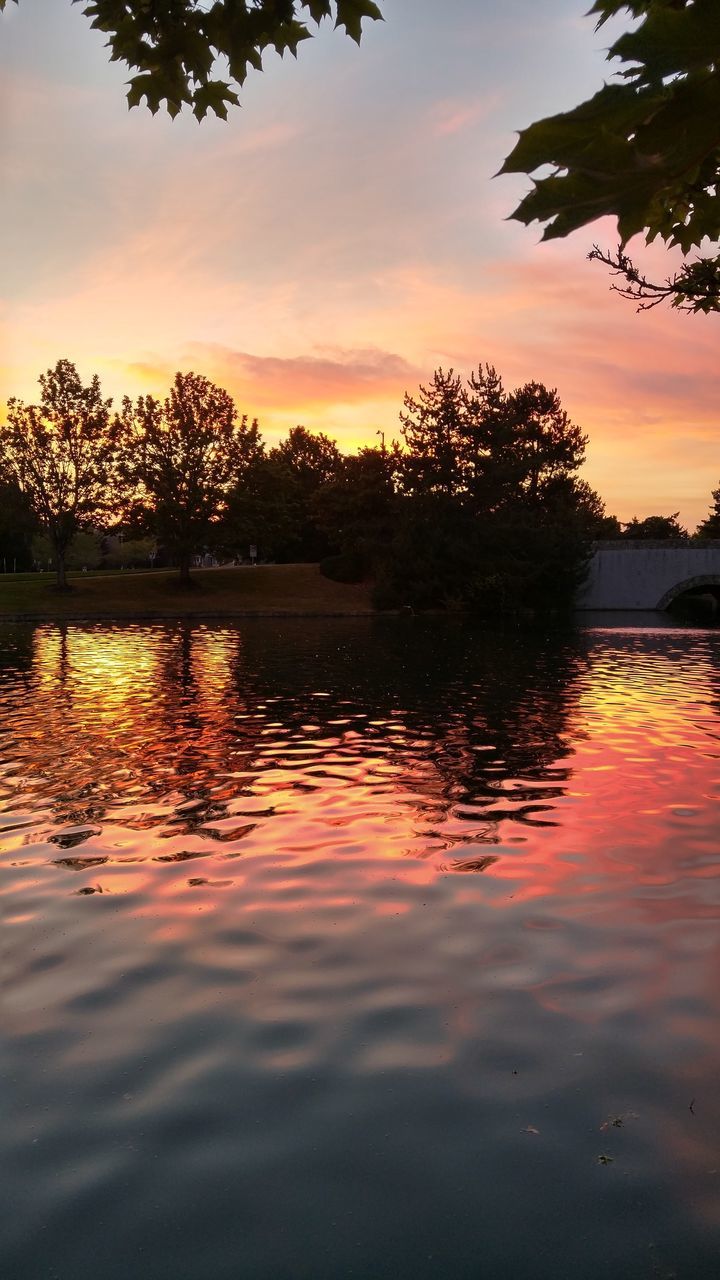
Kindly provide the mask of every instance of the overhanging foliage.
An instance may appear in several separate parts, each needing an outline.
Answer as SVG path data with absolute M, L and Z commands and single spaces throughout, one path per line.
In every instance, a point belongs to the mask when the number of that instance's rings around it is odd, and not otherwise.
M 360 42 L 363 21 L 381 19 L 381 12 L 373 0 L 211 0 L 91 0 L 72 0 L 81 5 L 92 26 L 107 35 L 112 61 L 123 61 L 135 73 L 129 81 L 128 102 L 132 108 L 145 100 L 153 114 L 164 104 L 172 118 L 187 104 L 199 121 L 210 112 L 225 120 L 229 105 L 239 104 L 236 88 L 242 86 L 250 69 L 261 70 L 263 53 L 268 49 L 296 56 L 299 44 L 313 35 L 309 27 L 330 18 L 354 40 Z M 226 79 L 216 73 L 224 63 L 228 70 Z M 5 8 L 7 0 L 0 0 L 0 12 Z
M 511 216 L 527 224 L 538 221 L 544 225 L 543 239 L 562 237 L 601 216 L 616 216 L 622 248 L 637 233 L 644 232 L 648 243 L 659 237 L 687 253 L 706 239 L 720 239 L 720 5 L 714 0 L 597 0 L 591 10 L 600 28 L 608 19 L 626 9 L 639 24 L 618 38 L 607 54 L 622 63 L 618 78 L 573 110 L 538 121 L 523 131 L 500 172 L 535 174 L 549 166 L 552 171 L 533 178 L 533 187 Z

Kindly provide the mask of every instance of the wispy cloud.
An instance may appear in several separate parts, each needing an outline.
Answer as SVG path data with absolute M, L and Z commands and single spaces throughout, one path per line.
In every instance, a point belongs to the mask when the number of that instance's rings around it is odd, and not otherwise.
M 428 115 L 428 128 L 431 135 L 437 138 L 444 138 L 455 134 L 487 118 L 497 106 L 500 99 L 498 92 L 464 100 L 460 98 L 446 98 L 434 104 Z
M 242 411 L 258 415 L 268 438 L 299 421 L 336 435 L 346 447 L 396 430 L 403 395 L 443 365 L 466 375 L 480 360 L 495 363 L 510 387 L 534 377 L 557 387 L 569 414 L 591 435 L 587 476 L 621 517 L 679 505 L 687 522 L 702 515 L 719 478 L 717 319 L 689 318 L 668 311 L 639 316 L 610 290 L 602 269 L 584 261 L 594 237 L 612 245 L 615 230 L 604 225 L 558 244 L 538 245 L 538 232 L 504 220 L 522 192 L 524 180 L 490 182 L 519 124 L 576 102 L 606 71 L 587 23 L 568 22 L 565 5 L 482 5 L 464 0 L 436 16 L 436 6 L 393 0 L 398 21 L 372 25 L 360 51 L 328 30 L 293 62 L 273 61 L 245 87 L 243 108 L 227 123 L 126 112 L 122 68 L 108 65 L 101 35 L 90 31 L 78 8 L 37 0 L 35 6 L 11 6 L 3 119 L 3 294 L 2 395 L 36 396 L 38 374 L 65 355 L 86 375 L 99 371 L 106 394 L 164 394 L 176 369 L 195 369 L 230 389 Z M 662 276 L 669 260 L 661 249 L 651 249 L 652 266 Z

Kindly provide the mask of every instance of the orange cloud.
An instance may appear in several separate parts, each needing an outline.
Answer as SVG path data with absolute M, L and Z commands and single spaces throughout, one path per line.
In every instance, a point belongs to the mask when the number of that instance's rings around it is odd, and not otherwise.
M 137 361 L 127 365 L 128 380 L 159 396 L 165 393 L 178 366 L 184 371 L 193 368 L 229 390 L 241 411 L 259 417 L 263 434 L 270 440 L 284 433 L 289 427 L 303 421 L 311 428 L 327 430 L 347 448 L 374 441 L 375 431 L 391 422 L 391 431 L 397 428 L 397 412 L 406 390 L 414 387 L 424 373 L 401 356 L 374 348 L 356 349 L 329 348 L 308 354 L 284 357 L 255 355 L 214 344 L 194 343 L 185 348 L 175 366 L 161 359 Z
M 215 345 L 195 344 L 190 354 L 206 367 L 226 371 L 229 380 L 246 388 L 256 404 L 274 409 L 363 403 L 390 394 L 402 397 L 402 390 L 416 382 L 420 371 L 400 355 L 373 348 L 345 350 L 333 347 L 316 354 L 292 356 L 260 356 Z

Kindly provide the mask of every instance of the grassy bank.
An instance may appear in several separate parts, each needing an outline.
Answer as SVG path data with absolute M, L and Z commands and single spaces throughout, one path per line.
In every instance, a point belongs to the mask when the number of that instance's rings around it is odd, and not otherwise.
M 0 618 L 46 619 L 147 617 L 166 618 L 209 615 L 236 616 L 257 614 L 340 615 L 372 612 L 369 585 L 342 585 L 322 577 L 316 565 L 281 565 L 193 571 L 193 588 L 181 589 L 177 575 L 167 571 L 133 573 L 120 571 L 101 575 L 80 574 L 70 576 L 71 590 L 65 593 L 55 591 L 49 575 L 0 575 Z

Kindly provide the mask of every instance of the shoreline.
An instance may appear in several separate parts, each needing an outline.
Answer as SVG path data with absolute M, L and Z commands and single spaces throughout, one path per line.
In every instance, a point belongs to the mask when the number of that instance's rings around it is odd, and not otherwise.
M 168 621 L 240 620 L 251 618 L 277 619 L 300 618 L 370 618 L 384 616 L 400 616 L 400 611 L 394 610 L 381 611 L 365 610 L 293 610 L 267 609 L 265 610 L 217 611 L 209 610 L 186 612 L 175 611 L 162 613 L 155 611 L 112 613 L 42 613 L 21 612 L 9 614 L 0 613 L 0 623 L 39 622 L 59 623 L 80 622 Z

